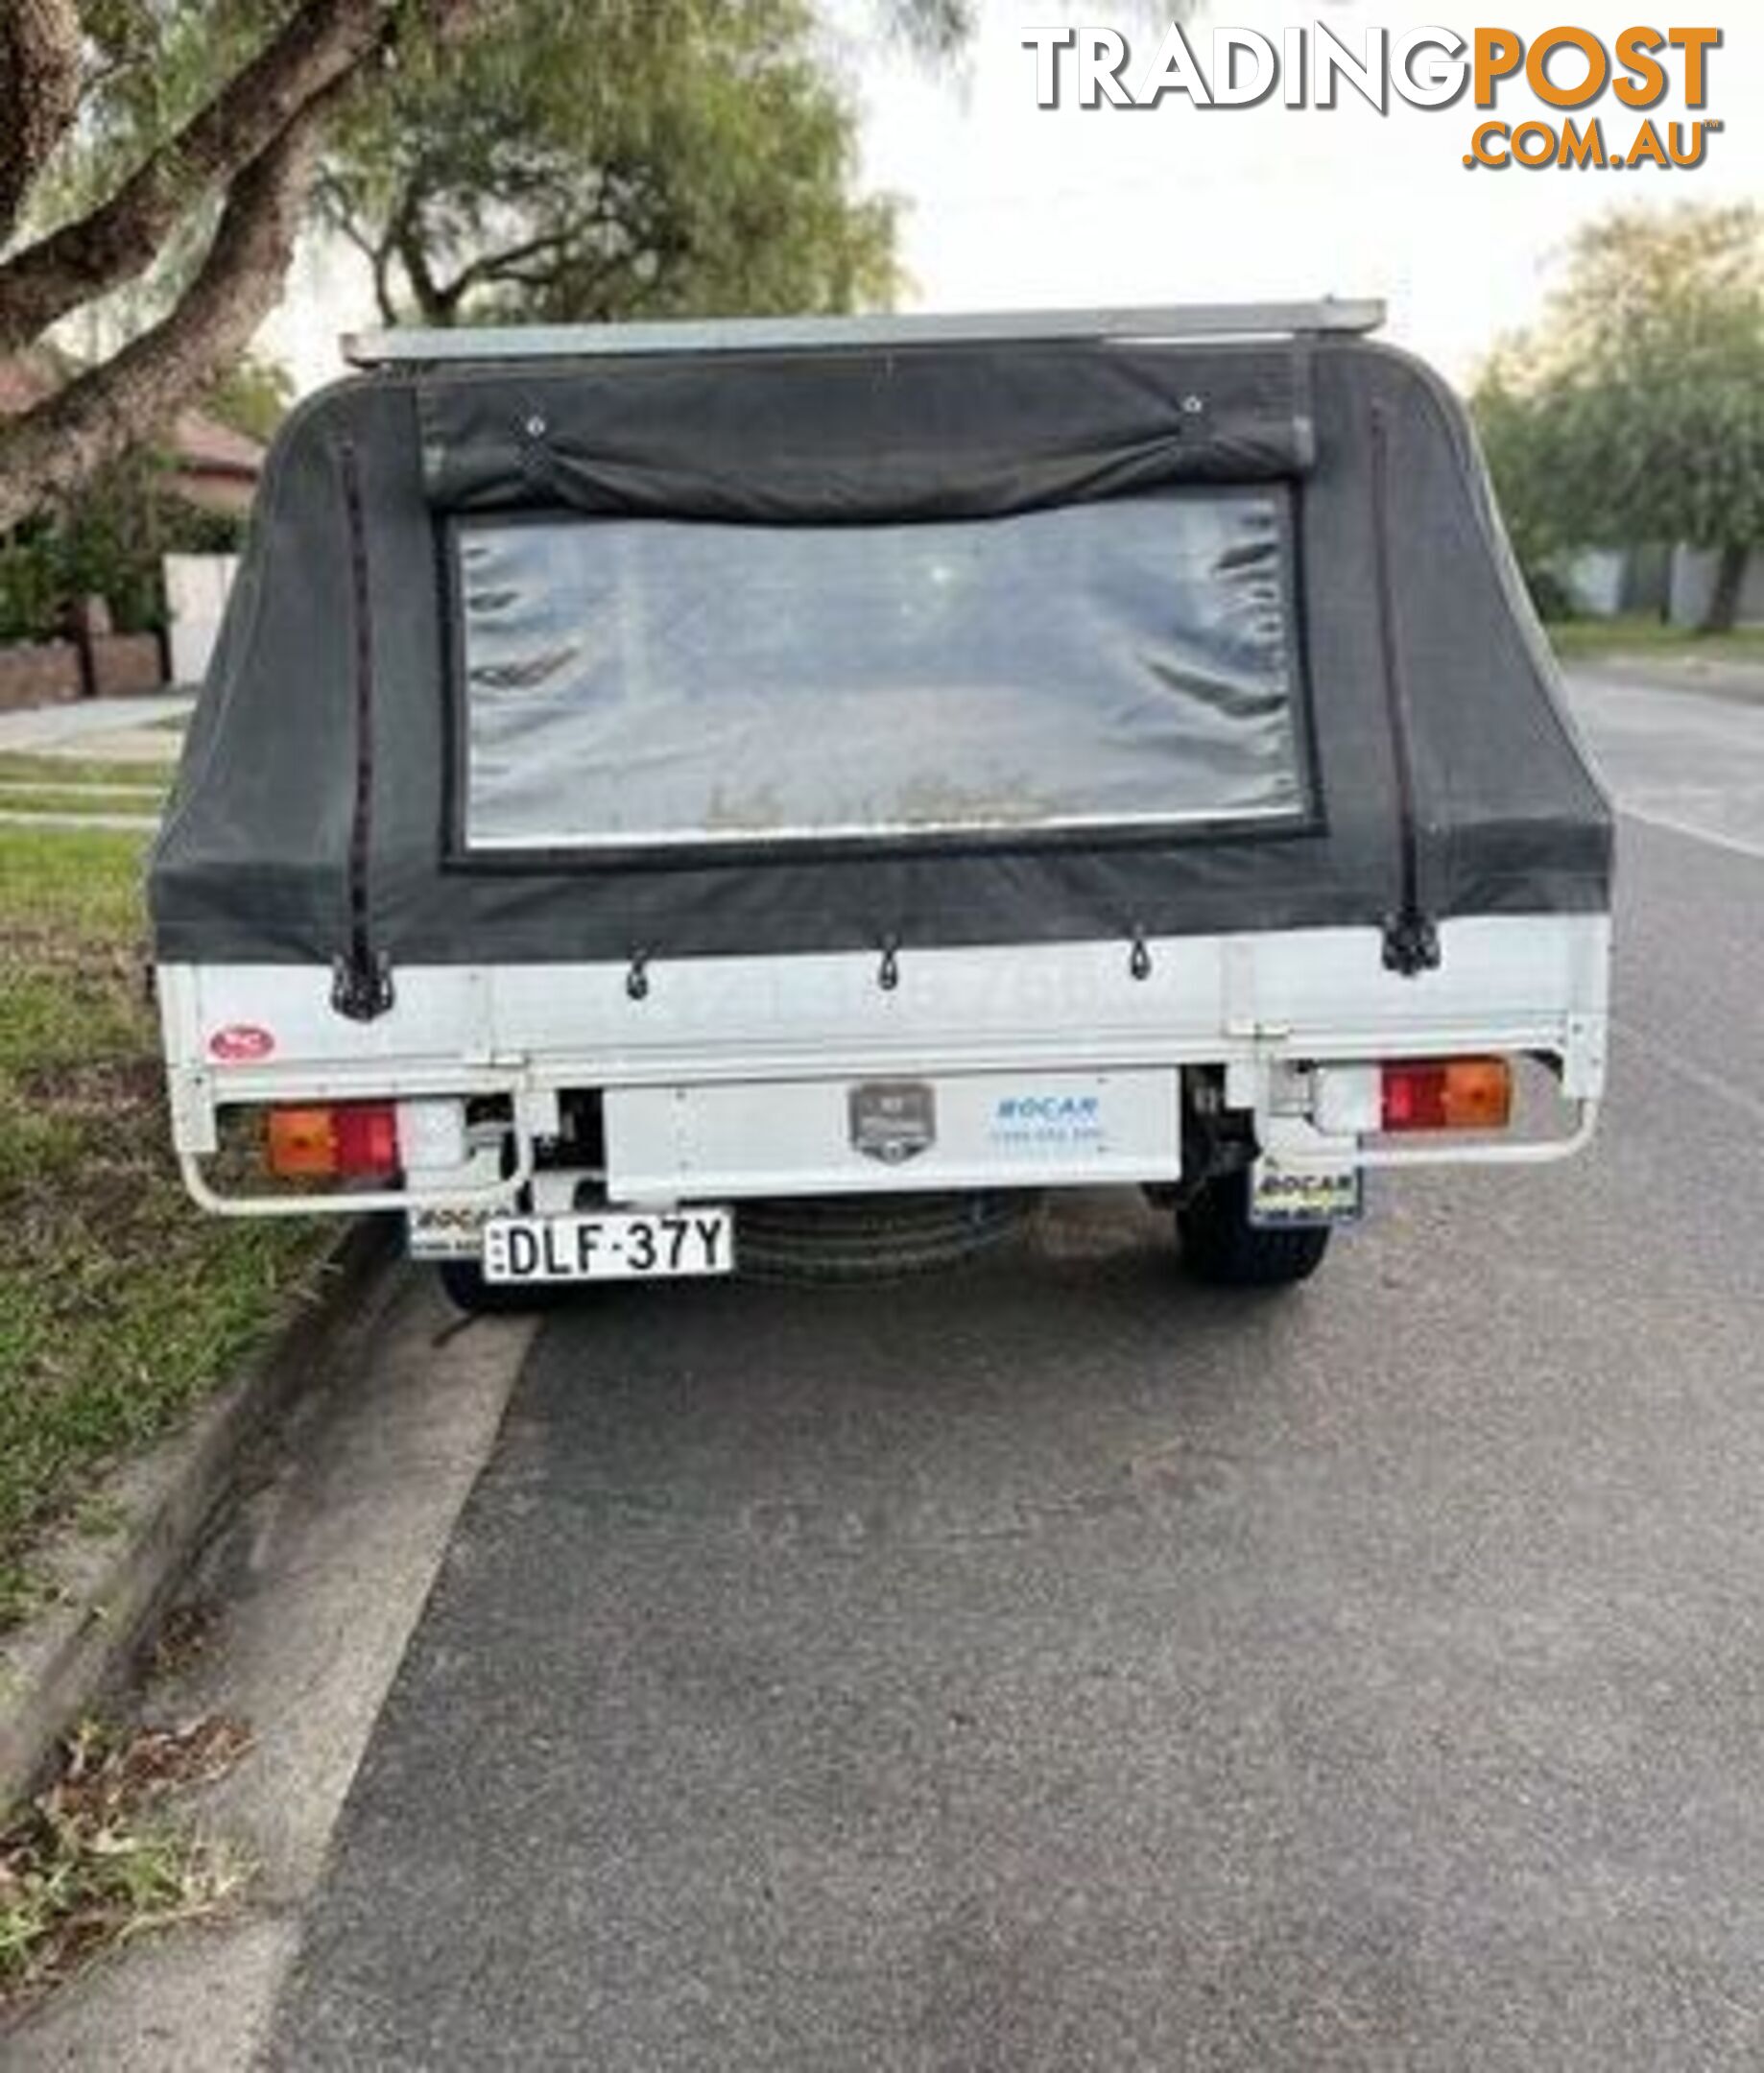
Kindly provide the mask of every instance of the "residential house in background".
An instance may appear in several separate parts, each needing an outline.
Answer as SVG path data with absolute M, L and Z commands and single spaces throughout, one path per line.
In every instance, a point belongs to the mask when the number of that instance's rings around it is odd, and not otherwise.
M 170 488 L 179 496 L 199 509 L 241 518 L 248 514 L 264 464 L 265 450 L 258 442 L 195 409 L 179 412 L 166 440 Z M 0 361 L 0 417 L 16 415 L 46 399 L 60 386 L 65 374 L 47 354 L 34 352 Z
M 252 503 L 266 453 L 257 441 L 201 411 L 187 408 L 173 420 L 158 449 L 159 467 L 140 484 L 138 512 L 127 485 L 107 509 L 99 534 L 126 563 L 116 574 L 125 595 L 91 570 L 92 555 L 71 551 L 72 527 L 36 527 L 0 543 L 0 569 L 8 578 L 0 622 L 0 709 L 153 690 L 201 675 L 214 637 L 234 560 L 228 550 Z M 0 417 L 14 415 L 46 400 L 70 374 L 71 367 L 52 352 L 35 351 L 0 361 Z

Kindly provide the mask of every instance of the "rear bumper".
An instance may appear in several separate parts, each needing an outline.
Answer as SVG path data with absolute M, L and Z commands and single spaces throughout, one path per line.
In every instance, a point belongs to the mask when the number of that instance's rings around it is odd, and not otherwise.
M 1441 967 L 1412 979 L 1386 970 L 1378 930 L 1349 929 L 1152 940 L 1142 960 L 1124 942 L 899 952 L 892 987 L 870 954 L 693 961 L 649 966 L 640 989 L 624 965 L 414 966 L 396 972 L 393 1008 L 371 1023 L 352 1023 L 331 1010 L 329 971 L 293 965 L 165 965 L 158 975 L 176 1146 L 205 1206 L 228 1208 L 201 1179 L 225 1107 L 283 1102 L 501 1097 L 511 1104 L 515 1170 L 481 1152 L 473 1168 L 416 1173 L 383 1205 L 510 1201 L 530 1176 L 536 1142 L 557 1133 L 560 1095 L 593 1090 L 624 1123 L 609 1133 L 608 1187 L 639 1197 L 681 1193 L 679 1128 L 726 1144 L 779 1138 L 776 1158 L 724 1157 L 701 1191 L 736 1192 L 742 1167 L 758 1165 L 772 1192 L 1012 1183 L 984 1159 L 906 1178 L 852 1151 L 846 1106 L 855 1084 L 939 1081 L 992 1105 L 1073 1079 L 1117 1084 L 1153 1108 L 1185 1067 L 1222 1070 L 1226 1105 L 1273 1120 L 1299 1065 L 1485 1051 L 1547 1058 L 1581 1119 L 1570 1138 L 1355 1150 L 1362 1164 L 1561 1157 L 1588 1135 L 1605 1077 L 1610 925 L 1604 916 L 1463 918 L 1443 925 Z M 1063 1156 L 1018 1166 L 1019 1184 L 1174 1176 L 1150 1170 L 1137 1126 L 1120 1162 Z M 382 1200 L 348 1196 L 306 1205 L 354 1210 Z

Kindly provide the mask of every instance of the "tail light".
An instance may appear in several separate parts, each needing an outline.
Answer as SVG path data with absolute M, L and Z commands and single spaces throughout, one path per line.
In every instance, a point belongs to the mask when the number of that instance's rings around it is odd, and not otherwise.
M 396 1173 L 400 1162 L 395 1107 L 389 1103 L 350 1103 L 318 1107 L 274 1108 L 268 1114 L 266 1151 L 269 1169 L 280 1178 L 384 1177 Z
M 1485 1057 L 1385 1063 L 1382 1080 L 1382 1129 L 1388 1132 L 1443 1130 L 1500 1130 L 1511 1122 L 1513 1092 L 1511 1064 L 1504 1059 Z

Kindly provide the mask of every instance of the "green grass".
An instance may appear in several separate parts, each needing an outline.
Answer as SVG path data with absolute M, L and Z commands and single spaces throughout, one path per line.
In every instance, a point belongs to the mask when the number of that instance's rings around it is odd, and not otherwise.
M 54 841 L 29 830 L 7 830 L 0 841 L 0 952 L 9 972 L 41 968 L 17 953 L 16 939 L 45 932 L 96 940 L 109 956 L 145 960 L 146 931 L 141 887 L 146 839 L 138 834 L 107 831 L 71 831 Z
M 36 754 L 0 753 L 0 781 L 28 783 L 49 789 L 83 784 L 115 785 L 162 791 L 169 789 L 175 762 L 101 760 Z
M 312 1227 L 208 1219 L 186 1202 L 171 1157 L 155 1024 L 145 987 L 145 934 L 139 884 L 145 838 L 124 832 L 0 828 L 0 1625 L 29 1608 L 40 1588 L 30 1574 L 30 1545 L 45 1528 L 78 1512 L 102 1466 L 158 1437 L 231 1370 L 309 1269 L 320 1242 Z
M 163 795 L 155 793 L 141 794 L 60 792 L 51 790 L 14 791 L 0 788 L 0 815 L 35 814 L 89 819 L 94 816 L 124 816 L 155 820 L 163 808 Z
M 1600 655 L 1679 656 L 1709 661 L 1764 662 L 1764 629 L 1750 628 L 1725 634 L 1703 634 L 1662 622 L 1654 614 L 1552 623 L 1546 630 L 1558 655 L 1566 658 Z

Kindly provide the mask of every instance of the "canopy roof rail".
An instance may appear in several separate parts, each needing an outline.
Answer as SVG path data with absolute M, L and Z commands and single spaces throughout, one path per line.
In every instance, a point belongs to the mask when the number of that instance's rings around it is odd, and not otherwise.
M 1385 304 L 1377 299 L 1325 299 L 1308 302 L 1142 306 L 1104 309 L 615 323 L 395 329 L 346 334 L 341 344 L 346 360 L 359 368 L 688 352 L 812 350 L 900 347 L 1018 341 L 1137 344 L 1371 332 L 1385 322 Z

